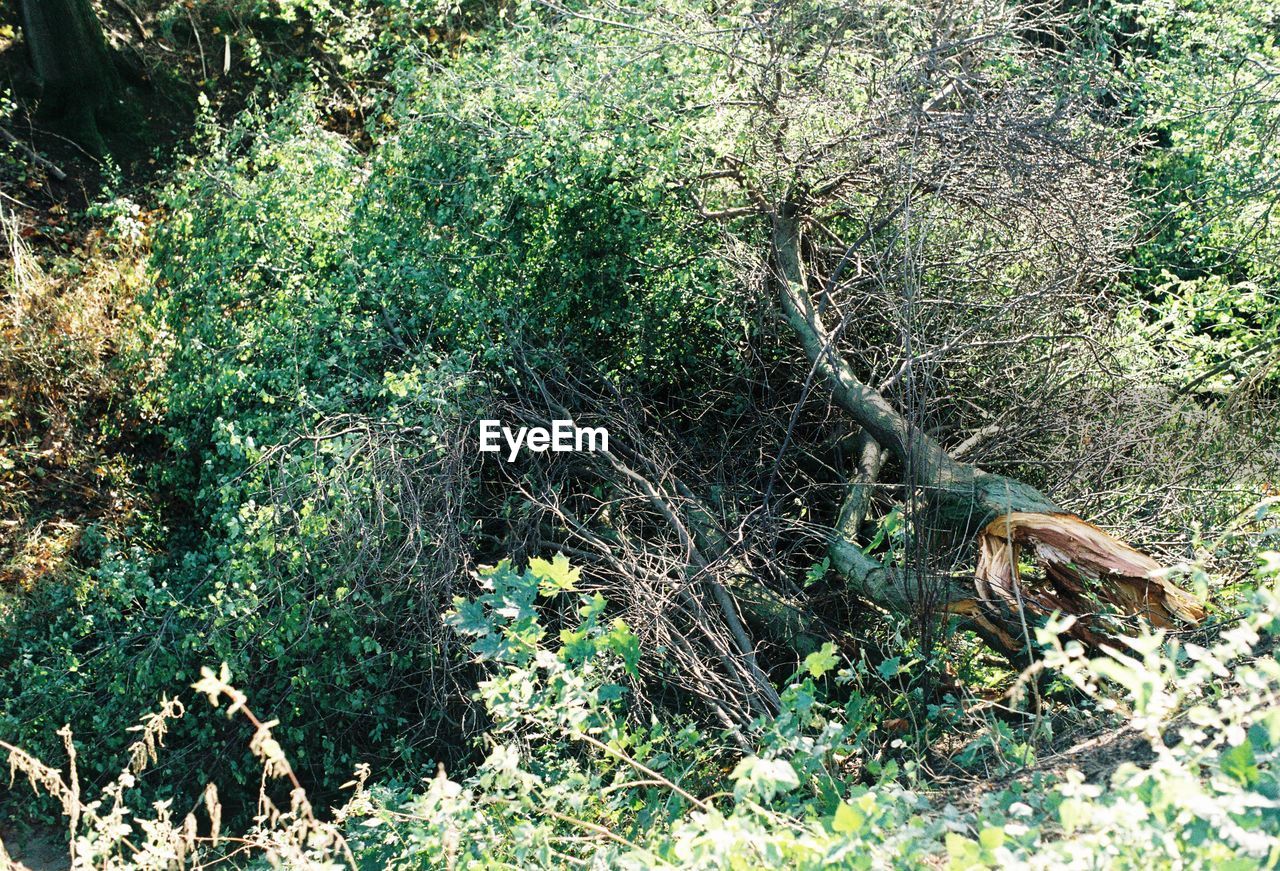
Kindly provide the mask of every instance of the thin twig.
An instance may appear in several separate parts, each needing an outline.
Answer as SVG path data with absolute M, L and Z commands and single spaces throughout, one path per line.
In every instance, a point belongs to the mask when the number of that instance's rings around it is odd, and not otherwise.
M 58 181 L 66 181 L 68 177 L 64 171 L 51 161 L 39 154 L 33 149 L 19 139 L 10 131 L 4 127 L 0 127 L 0 137 L 26 155 L 31 161 L 44 168 Z

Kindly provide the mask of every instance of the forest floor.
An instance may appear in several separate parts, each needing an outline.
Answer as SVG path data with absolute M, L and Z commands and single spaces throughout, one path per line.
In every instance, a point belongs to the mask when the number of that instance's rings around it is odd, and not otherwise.
M 10 859 L 19 866 L 13 871 L 65 871 L 70 868 L 65 833 L 54 830 L 28 830 L 20 834 L 0 828 L 0 838 L 8 850 Z

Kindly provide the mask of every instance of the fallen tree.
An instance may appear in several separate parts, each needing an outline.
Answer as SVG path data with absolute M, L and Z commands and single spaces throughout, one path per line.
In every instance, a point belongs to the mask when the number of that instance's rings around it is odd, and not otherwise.
M 837 352 L 810 293 L 801 255 L 801 224 L 794 206 L 786 205 L 771 220 L 782 310 L 814 368 L 824 376 L 835 400 L 869 436 L 864 449 L 873 453 L 883 445 L 910 473 L 935 515 L 961 535 L 976 534 L 977 566 L 972 579 L 926 579 L 893 572 L 865 554 L 855 539 L 857 522 L 849 522 L 865 502 L 866 477 L 851 484 L 842 519 L 832 530 L 829 552 L 833 566 L 859 595 L 888 610 L 911 613 L 930 606 L 966 618 L 991 644 L 1018 661 L 1032 654 L 1027 624 L 1056 612 L 1079 617 L 1070 632 L 1081 640 L 1094 645 L 1109 633 L 1105 612 L 1126 617 L 1142 617 L 1159 628 L 1200 621 L 1205 614 L 1200 602 L 1168 580 L 1160 563 L 1058 506 L 1052 499 L 1027 484 L 954 459 L 938 443 L 909 422 L 878 392 L 862 382 Z M 1032 586 L 1024 582 L 1018 567 L 1023 553 L 1033 554 L 1044 565 L 1045 581 Z M 864 466 L 867 476 L 874 477 L 875 469 Z
M 827 558 L 852 594 L 877 607 L 918 619 L 957 617 L 1013 662 L 1025 666 L 1036 656 L 1032 630 L 1053 613 L 1076 617 L 1068 633 L 1092 648 L 1130 628 L 1135 617 L 1162 628 L 1192 625 L 1204 618 L 1202 603 L 1170 581 L 1159 562 L 1060 506 L 1052 498 L 1024 482 L 958 460 L 897 410 L 883 394 L 862 382 L 839 353 L 811 295 L 802 253 L 802 220 L 793 206 L 783 206 L 770 215 L 780 310 L 813 367 L 830 390 L 833 401 L 860 430 L 854 451 L 856 467 L 835 522 L 827 529 Z M 733 640 L 719 643 L 719 657 L 755 713 L 774 709 L 777 695 L 759 665 L 745 623 L 803 653 L 828 631 L 793 588 L 791 595 L 762 569 L 770 558 L 734 543 L 722 516 L 669 468 L 660 471 L 652 461 L 642 473 L 631 466 L 647 462 L 633 449 L 629 456 L 608 455 L 612 484 L 632 491 L 675 531 L 688 578 L 711 593 L 693 621 L 704 629 L 721 621 L 724 629 L 706 634 Z M 915 513 L 925 514 L 970 545 L 960 559 L 973 565 L 971 573 L 936 572 L 924 566 L 896 567 L 868 554 L 858 539 L 884 460 L 892 458 L 921 498 Z M 1021 566 L 1025 557 L 1038 561 L 1043 577 L 1026 578 Z M 615 551 L 614 543 L 596 538 L 598 553 Z M 618 570 L 636 576 L 638 560 Z
M 1102 295 L 1122 242 L 1124 191 L 1096 105 L 1042 84 L 1054 76 L 1052 51 L 1023 38 L 1026 11 L 992 7 L 952 21 L 946 7 L 903 6 L 906 34 L 875 5 L 840 2 L 707 11 L 692 4 L 647 4 L 615 23 L 559 8 L 423 79 L 371 166 L 323 135 L 257 137 L 249 180 L 237 155 L 188 198 L 224 204 L 192 211 L 158 257 L 173 288 L 170 411 L 190 440 L 235 469 L 236 449 L 216 416 L 239 415 L 293 435 L 299 411 L 278 399 L 278 371 L 293 370 L 299 340 L 262 322 L 305 324 L 316 380 L 335 381 L 324 402 L 333 422 L 368 401 L 371 418 L 453 422 L 462 433 L 484 418 L 546 427 L 555 418 L 609 428 L 610 455 L 541 452 L 484 464 L 450 498 L 392 467 L 387 530 L 404 530 L 412 548 L 368 548 L 362 522 L 335 521 L 317 577 L 346 589 L 411 578 L 447 606 L 450 581 L 418 564 L 442 548 L 464 567 L 565 552 L 642 639 L 646 700 L 693 709 L 738 730 L 780 708 L 777 688 L 807 655 L 832 638 L 851 656 L 901 641 L 876 609 L 907 615 L 926 655 L 946 650 L 928 635 L 950 616 L 963 618 L 1013 661 L 1027 659 L 1032 624 L 1055 609 L 1077 614 L 1076 636 L 1095 644 L 1137 614 L 1159 623 L 1197 618 L 1197 605 L 1154 573 L 1155 564 L 1076 518 L 1030 482 L 1066 481 L 1072 506 L 1082 490 L 1035 423 L 1073 421 L 1112 385 L 1093 337 L 1108 335 L 1116 310 Z M 229 242 L 221 228 L 260 225 L 255 202 L 271 202 L 292 234 Z M 329 178 L 325 222 L 296 226 L 287 217 L 312 203 L 316 166 Z M 280 510 L 310 511 L 308 459 Z M 1056 462 L 1063 474 L 1023 475 L 1017 455 Z M 868 528 L 901 514 L 900 540 L 878 542 Z M 365 486 L 364 460 L 344 462 L 340 478 Z M 420 399 L 425 384 L 454 384 L 465 386 Z M 1043 580 L 1021 570 L 1022 557 L 1042 562 Z M 1003 426 L 996 449 L 973 440 Z M 308 292 L 278 292 L 290 275 Z M 321 499 L 331 517 L 347 499 Z
M 1090 344 L 1115 318 L 1097 299 L 1122 250 L 1126 197 L 1114 129 L 1091 89 L 1044 89 L 1072 58 L 1027 35 L 1061 25 L 1061 12 L 1051 7 L 997 7 L 954 18 L 944 5 L 906 12 L 913 32 L 879 31 L 874 4 L 788 4 L 721 18 L 681 7 L 644 11 L 641 29 L 556 8 L 580 27 L 566 44 L 593 53 L 582 65 L 582 99 L 601 100 L 595 128 L 645 121 L 668 136 L 662 158 L 618 161 L 708 227 L 722 228 L 725 248 L 691 255 L 731 263 L 737 279 L 706 293 L 757 302 L 768 311 L 748 355 L 785 357 L 782 391 L 755 407 L 755 418 L 726 413 L 724 431 L 699 424 L 713 400 L 649 395 L 625 412 L 625 386 L 591 387 L 547 372 L 545 348 L 529 349 L 509 411 L 533 423 L 566 416 L 610 426 L 612 456 L 522 467 L 511 477 L 537 511 L 510 540 L 518 557 L 529 540 L 591 562 L 639 635 L 666 660 L 652 675 L 702 698 L 722 719 L 740 724 L 778 708 L 772 677 L 844 627 L 828 606 L 841 596 L 910 618 L 926 636 L 940 620 L 959 618 L 1015 664 L 1034 657 L 1033 628 L 1054 612 L 1074 615 L 1073 637 L 1095 646 L 1143 619 L 1158 626 L 1194 624 L 1205 614 L 1199 602 L 1168 579 L 1158 562 L 1083 519 L 1026 480 L 963 459 L 988 432 L 1028 428 L 1019 417 L 1068 419 L 1077 400 L 1071 384 L 1099 376 L 1107 358 Z M 728 68 L 707 80 L 663 78 L 658 92 L 611 73 L 661 54 L 723 58 Z M 896 562 L 869 542 L 865 527 L 897 504 L 916 552 Z M 815 558 L 826 561 L 839 589 L 820 603 L 800 579 Z M 744 378 L 727 368 L 712 390 L 753 389 L 769 376 L 763 367 Z M 813 395 L 830 399 L 822 428 L 802 419 Z M 758 463 L 724 458 L 732 450 L 770 458 L 764 480 Z M 926 424 L 970 435 L 949 448 Z M 1057 354 L 1079 362 L 1082 370 L 1055 378 Z M 533 204 L 502 203 L 503 215 L 535 215 Z M 599 46 L 609 45 L 609 74 L 594 70 Z M 611 176 L 586 181 L 619 197 Z M 813 435 L 836 429 L 837 452 Z M 648 252 L 636 251 L 631 262 L 650 268 Z M 914 380 L 920 372 L 935 380 L 925 392 Z

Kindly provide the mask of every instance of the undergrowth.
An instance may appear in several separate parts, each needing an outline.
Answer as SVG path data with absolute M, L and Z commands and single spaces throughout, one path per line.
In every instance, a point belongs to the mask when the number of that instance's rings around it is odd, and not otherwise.
M 876 754 L 873 733 L 882 716 L 864 663 L 845 660 L 829 645 L 809 656 L 783 691 L 781 715 L 758 725 L 746 754 L 718 735 L 677 719 L 638 717 L 629 702 L 637 680 L 638 640 L 599 595 L 578 590 L 579 574 L 562 556 L 518 570 L 506 562 L 483 572 L 479 597 L 457 600 L 448 620 L 487 675 L 477 692 L 491 723 L 478 740 L 484 760 L 470 771 L 440 773 L 420 783 L 367 785 L 368 767 L 357 768 L 346 800 L 323 814 L 314 810 L 269 722 L 258 719 L 226 669 L 204 668 L 194 690 L 252 727 L 249 749 L 262 766 L 258 813 L 244 832 L 224 831 L 214 784 L 191 811 L 164 800 L 145 808 L 130 804 L 128 787 L 159 755 L 171 721 L 194 715 L 180 699 L 165 699 L 135 727 L 128 767 L 92 797 L 83 793 L 76 769 L 80 750 L 68 728 L 59 731 L 67 758 L 62 771 L 6 743 L 12 773 L 57 800 L 67 821 L 75 868 L 201 868 L 256 859 L 290 867 L 885 868 L 946 864 L 949 868 L 1012 867 L 1275 867 L 1280 860 L 1280 787 L 1274 766 L 1280 751 L 1280 669 L 1271 653 L 1280 624 L 1280 554 L 1263 551 L 1249 602 L 1207 647 L 1149 629 L 1096 657 L 1058 641 L 1064 622 L 1038 632 L 1046 665 L 1149 747 L 1149 763 L 1123 762 L 1107 778 L 1091 780 L 1075 766 L 1028 766 L 1035 729 L 992 728 L 978 739 L 1020 773 L 964 810 L 929 792 L 920 764 Z M 571 625 L 552 634 L 546 624 L 551 613 L 576 615 Z

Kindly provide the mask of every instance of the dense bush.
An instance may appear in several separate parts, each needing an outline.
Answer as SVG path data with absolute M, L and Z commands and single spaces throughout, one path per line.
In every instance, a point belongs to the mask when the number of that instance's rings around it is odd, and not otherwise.
M 1146 230 L 1134 253 L 1135 281 L 1148 329 L 1162 340 L 1161 353 L 1169 362 L 1166 372 L 1174 385 L 1220 394 L 1236 393 L 1238 402 L 1257 395 L 1274 402 L 1280 367 L 1276 367 L 1277 303 L 1280 299 L 1280 224 L 1270 206 L 1280 165 L 1280 96 L 1273 71 L 1280 55 L 1274 32 L 1275 12 L 1267 3 L 1241 2 L 1211 5 L 1183 1 L 1166 4 L 1118 3 L 1113 9 L 1124 80 L 1117 89 L 1131 99 L 1135 126 L 1148 140 L 1139 171 Z
M 1040 632 L 1048 660 L 1106 712 L 1123 712 L 1152 752 L 1150 764 L 1121 763 L 1104 780 L 1089 779 L 1071 763 L 1054 767 L 1034 764 L 1035 727 L 1016 737 L 1005 725 L 992 723 L 987 740 L 1016 776 L 967 811 L 929 799 L 925 768 L 868 761 L 869 725 L 884 720 L 863 690 L 866 674 L 826 650 L 812 655 L 784 693 L 784 710 L 732 771 L 715 768 L 707 735 L 626 717 L 628 638 L 626 627 L 601 618 L 603 603 L 573 592 L 572 572 L 546 564 L 521 575 L 502 565 L 488 575 L 486 595 L 460 604 L 454 622 L 490 671 L 480 693 L 493 718 L 488 757 L 474 772 L 455 780 L 442 774 L 416 795 L 376 788 L 347 810 L 370 818 L 351 828 L 354 849 L 374 863 L 483 868 L 500 859 L 525 867 L 561 867 L 572 858 L 615 867 L 915 867 L 945 860 L 951 868 L 1036 867 L 1259 867 L 1280 856 L 1280 823 L 1272 809 L 1277 793 L 1273 763 L 1280 750 L 1280 721 L 1273 706 L 1280 671 L 1269 651 L 1280 625 L 1280 556 L 1263 553 L 1257 594 L 1243 619 L 1207 648 L 1149 632 L 1098 658 L 1057 642 L 1056 626 Z M 576 597 L 582 622 L 553 640 L 545 631 L 539 613 L 563 609 Z
M 539 378 L 573 367 L 678 430 L 701 437 L 634 465 L 684 499 L 683 457 L 745 552 L 783 526 L 801 530 L 791 550 L 733 574 L 766 578 L 812 612 L 853 599 L 814 559 L 849 477 L 848 423 L 814 398 L 815 373 L 760 301 L 777 297 L 766 220 L 737 219 L 746 189 L 765 199 L 836 177 L 858 181 L 814 218 L 805 254 L 832 271 L 823 306 L 847 307 L 835 340 L 872 380 L 891 385 L 921 427 L 958 443 L 993 428 L 991 459 L 1160 544 L 1194 547 L 1197 522 L 1227 523 L 1275 465 L 1267 435 L 1172 394 L 1189 382 L 1220 390 L 1263 378 L 1274 331 L 1274 227 L 1249 190 L 1270 172 L 1270 110 L 1251 107 L 1244 133 L 1166 112 L 1206 33 L 1201 10 L 1164 21 L 1145 6 L 1119 47 L 1093 35 L 1063 52 L 1116 49 L 1123 74 L 1153 88 L 1129 120 L 1170 140 L 1141 154 L 1150 237 L 1132 255 L 1148 272 L 1117 299 L 1107 295 L 1127 205 L 1121 165 L 1063 175 L 1048 192 L 1018 186 L 1036 167 L 1008 162 L 1001 137 L 970 143 L 945 104 L 927 137 L 932 18 L 913 5 L 796 4 L 776 32 L 800 46 L 777 77 L 812 88 L 748 119 L 759 84 L 739 55 L 589 16 L 506 7 L 490 31 L 461 35 L 486 9 L 435 4 L 296 2 L 199 4 L 219 27 L 250 17 L 249 58 L 278 85 L 321 57 L 337 61 L 343 86 L 396 67 L 394 101 L 354 101 L 380 111 L 358 134 L 333 123 L 333 92 L 300 91 L 270 112 L 250 109 L 225 129 L 206 116 L 154 232 L 140 332 L 150 344 L 121 356 L 122 371 L 141 373 L 130 407 L 164 442 L 139 463 L 157 504 L 134 524 L 89 525 L 60 578 L 0 607 L 0 734 L 48 761 L 61 757 L 64 723 L 88 746 L 77 763 L 87 789 L 105 786 L 129 832 L 86 819 L 86 848 L 120 856 L 120 837 L 149 830 L 166 851 L 192 848 L 174 820 L 121 809 L 159 799 L 189 806 L 207 780 L 242 786 L 227 806 L 248 816 L 262 764 L 297 775 L 319 803 L 363 763 L 379 773 L 336 812 L 351 847 L 368 864 L 550 867 L 575 860 L 620 867 L 880 866 L 1041 864 L 1261 861 L 1276 856 L 1274 670 L 1266 655 L 1279 613 L 1272 556 L 1240 625 L 1198 646 L 1148 631 L 1123 651 L 1090 658 L 1042 633 L 1048 659 L 1101 712 L 1128 707 L 1157 763 L 1120 768 L 1107 784 L 1029 764 L 1051 735 L 990 720 L 962 759 L 1018 777 L 964 811 L 927 792 L 931 748 L 966 714 L 956 676 L 1013 682 L 958 641 L 949 659 L 876 611 L 837 647 L 821 637 L 800 655 L 773 640 L 759 646 L 781 688 L 778 714 L 734 735 L 707 724 L 676 681 L 657 686 L 669 648 L 640 643 L 645 628 L 565 562 L 525 559 L 544 548 L 532 501 L 576 500 L 618 551 L 662 524 L 631 508 L 643 499 L 592 471 L 573 481 L 480 465 L 473 425 L 531 395 L 552 405 Z M 1052 115 L 1059 86 L 1084 103 L 1070 144 L 1124 142 L 1116 117 L 1067 86 L 1061 57 L 1038 68 L 1010 40 L 975 62 L 984 88 Z M 140 701 L 181 695 L 197 677 L 214 701 L 244 691 L 263 718 L 246 753 L 241 734 L 207 717 L 171 716 L 170 753 L 122 778 Z M 342 840 L 293 791 L 290 821 L 321 840 L 279 839 L 272 816 L 259 819 L 252 839 L 290 861 L 336 857 Z M 891 510 L 866 549 L 899 569 L 933 541 L 909 506 Z M 684 540 L 677 573 L 657 533 L 651 581 L 664 608 L 697 579 Z M 6 358 L 98 376 L 103 353 L 41 345 Z M 1263 13 L 1244 2 L 1231 16 L 1235 56 L 1274 55 L 1273 41 L 1254 42 Z M 709 32 L 743 54 L 772 47 L 753 27 Z M 318 56 L 281 55 L 295 29 L 320 34 Z M 686 6 L 650 3 L 637 10 L 669 28 Z M 1087 182 L 1098 207 L 1081 218 L 1066 193 Z M 1213 64 L 1194 105 L 1211 105 L 1225 86 Z M 142 234 L 127 200 L 97 210 Z M 158 20 L 171 29 L 201 23 L 174 4 Z M 780 468 L 799 483 L 771 507 Z M 448 765 L 424 790 L 417 775 L 439 759 Z M 517 559 L 480 572 L 476 562 L 508 552 Z M 742 433 L 726 434 L 725 418 L 752 415 Z M 1227 203 L 1202 227 L 1196 205 Z M 898 229 L 899 198 L 920 223 Z M 1115 396 L 1121 382 L 1161 389 Z M 729 154 L 742 178 L 712 168 Z M 890 86 L 862 69 L 893 69 Z M 858 281 L 835 288 L 846 265 Z
M 928 791 L 928 767 L 867 756 L 886 720 L 866 690 L 871 675 L 860 663 L 844 663 L 830 645 L 809 657 L 782 694 L 782 713 L 762 728 L 747 756 L 706 730 L 635 710 L 637 640 L 598 594 L 581 593 L 579 572 L 564 560 L 536 560 L 521 574 L 505 563 L 485 572 L 479 597 L 458 600 L 450 620 L 486 673 L 478 694 L 493 722 L 482 739 L 487 757 L 469 774 L 451 777 L 442 770 L 425 786 L 366 785 L 367 769 L 351 780 L 356 794 L 334 812 L 339 826 L 320 822 L 301 790 L 241 836 L 222 829 L 218 788 L 206 789 L 204 805 L 181 822 L 165 801 L 148 812 L 126 802 L 87 802 L 79 785 L 16 750 L 14 768 L 68 808 L 78 855 L 103 867 L 160 867 L 184 857 L 209 861 L 231 846 L 300 867 L 352 861 L 376 867 L 492 867 L 497 861 L 530 868 L 585 862 L 614 867 L 909 867 L 946 862 L 948 867 L 1094 867 L 1267 866 L 1280 850 L 1274 765 L 1280 742 L 1275 706 L 1280 674 L 1270 650 L 1280 626 L 1280 555 L 1263 551 L 1252 601 L 1220 638 L 1206 647 L 1148 632 L 1097 658 L 1059 642 L 1060 624 L 1040 631 L 1047 659 L 1107 716 L 1122 715 L 1133 724 L 1133 739 L 1149 748 L 1149 763 L 1119 761 L 1091 780 L 1078 769 L 1078 753 L 1056 766 L 1038 765 L 1033 750 L 1044 735 L 1037 724 L 1015 731 L 995 720 L 972 743 L 1006 773 L 1006 783 L 963 811 Z M 266 772 L 265 784 L 293 779 L 288 742 L 279 742 L 274 722 L 261 722 L 225 667 L 204 670 L 194 688 L 253 724 L 252 756 Z M 109 799 L 150 767 L 174 723 L 208 716 L 167 700 L 156 714 L 143 718 L 131 763 L 103 793 Z M 565 626 L 554 636 L 547 621 Z
M 1274 763 L 1280 748 L 1280 725 L 1274 705 L 1280 674 L 1270 649 L 1280 628 L 1280 554 L 1264 551 L 1250 603 L 1209 647 L 1148 632 L 1099 657 L 1059 643 L 1056 626 L 1041 631 L 1047 661 L 1097 704 L 1098 716 L 1128 718 L 1133 741 L 1149 748 L 1149 762 L 1119 761 L 1090 778 L 1077 767 L 1085 758 L 1074 751 L 1054 766 L 1035 762 L 1035 748 L 1047 736 L 1038 724 L 1015 729 L 993 720 L 973 740 L 967 758 L 998 767 L 1006 781 L 963 810 L 929 787 L 929 769 L 918 759 L 900 766 L 874 751 L 885 715 L 866 691 L 872 673 L 826 648 L 809 656 L 784 691 L 781 715 L 763 726 L 746 756 L 712 732 L 663 717 L 648 717 L 635 708 L 637 639 L 599 595 L 581 592 L 579 572 L 564 559 L 536 560 L 521 573 L 505 562 L 484 572 L 478 597 L 458 600 L 449 620 L 487 675 L 478 690 L 492 724 L 481 738 L 487 757 L 468 774 L 451 776 L 443 769 L 425 786 L 368 785 L 365 768 L 346 786 L 356 791 L 334 814 L 338 825 L 320 821 L 301 789 L 246 831 L 223 829 L 217 787 L 182 821 L 166 801 L 147 810 L 127 801 L 90 801 L 77 784 L 30 756 L 10 748 L 14 769 L 60 801 L 73 820 L 73 841 L 81 859 L 105 868 L 166 867 L 166 861 L 212 862 L 224 849 L 246 850 L 293 867 L 491 867 L 496 863 L 552 868 L 581 863 L 625 868 L 678 867 L 913 868 L 945 862 L 948 868 L 1051 868 L 1266 867 L 1280 854 Z M 294 778 L 289 746 L 272 722 L 262 722 L 225 667 L 203 669 L 194 689 L 254 726 L 251 755 L 265 772 L 263 797 Z M 112 799 L 150 768 L 173 726 L 209 715 L 170 699 L 138 725 L 130 764 L 102 794 Z
M 688 166 L 698 163 L 700 143 L 689 143 L 685 106 L 709 92 L 718 69 L 694 63 L 687 48 L 675 45 L 629 61 L 625 76 L 616 71 L 625 47 L 582 37 L 574 27 L 549 27 L 530 16 L 517 34 L 500 31 L 449 68 L 422 67 L 409 79 L 396 111 L 397 132 L 378 150 L 355 232 L 354 258 L 361 266 L 360 283 L 373 291 L 390 331 L 404 344 L 464 350 L 492 364 L 508 363 L 514 350 L 563 358 L 582 368 L 594 365 L 613 375 L 635 375 L 664 384 L 689 382 L 692 373 L 729 355 L 744 332 L 733 299 L 739 280 L 716 253 L 716 229 L 698 220 L 681 192 Z
M 692 224 L 670 195 L 679 155 L 677 134 L 638 136 L 604 101 L 577 103 L 607 66 L 594 58 L 561 55 L 551 34 L 538 31 L 509 49 L 479 52 L 406 88 L 395 131 L 370 161 L 324 128 L 306 96 L 266 118 L 251 114 L 227 132 L 205 126 L 205 154 L 170 191 L 168 217 L 155 231 L 148 313 L 155 341 L 142 353 L 166 358 L 164 377 L 146 400 L 164 410 L 170 458 L 150 471 L 154 484 L 173 495 L 168 559 L 109 543 L 76 584 L 49 590 L 23 604 L 22 624 L 3 636 L 12 670 L 6 716 L 14 731 L 44 728 L 55 711 L 83 735 L 98 735 L 102 752 L 85 770 L 109 773 L 129 740 L 122 697 L 173 695 L 191 677 L 191 659 L 226 661 L 280 722 L 277 734 L 305 750 L 293 760 L 311 783 L 331 782 L 360 760 L 394 763 L 462 752 L 467 679 L 438 616 L 465 574 L 474 520 L 466 495 L 482 484 L 466 429 L 479 417 L 489 381 L 503 378 L 517 353 L 553 353 L 583 360 L 624 378 L 673 383 L 699 372 L 696 363 L 731 359 L 743 331 L 725 300 L 734 280 L 718 259 L 705 255 L 716 238 Z M 509 137 L 476 128 L 475 119 L 491 115 L 524 131 Z M 182 723 L 174 740 L 207 742 L 215 736 Z M 646 78 L 627 79 L 640 100 Z

